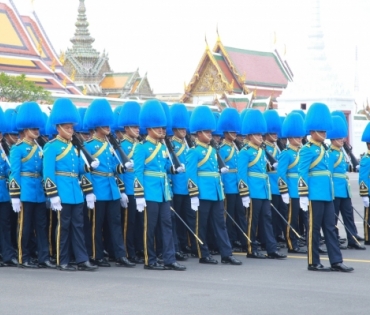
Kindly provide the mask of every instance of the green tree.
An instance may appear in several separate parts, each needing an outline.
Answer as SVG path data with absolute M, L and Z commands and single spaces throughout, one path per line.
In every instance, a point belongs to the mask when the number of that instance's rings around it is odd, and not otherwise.
M 44 88 L 35 84 L 35 82 L 27 80 L 24 74 L 18 76 L 14 76 L 8 75 L 4 73 L 0 73 L 0 100 L 8 102 L 16 102 L 37 101 L 37 102 L 49 104 L 53 102 L 50 92 L 45 90 Z

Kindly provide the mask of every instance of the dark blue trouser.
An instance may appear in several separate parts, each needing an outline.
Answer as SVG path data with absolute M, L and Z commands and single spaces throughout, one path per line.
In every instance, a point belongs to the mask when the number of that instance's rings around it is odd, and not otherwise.
M 259 220 L 261 223 L 262 231 L 259 231 L 259 233 L 263 234 L 263 238 L 266 246 L 267 253 L 272 253 L 277 250 L 276 241 L 273 231 L 270 200 L 264 199 L 251 198 L 250 206 L 248 216 L 248 223 L 247 234 L 251 242 L 247 241 L 247 251 L 250 255 L 253 252 L 257 252 L 258 248 L 256 241 L 256 237 Z
M 364 238 L 366 243 L 370 242 L 370 230 L 369 226 L 370 222 L 369 207 L 365 208 L 364 209 Z
M 271 209 L 273 230 L 275 238 L 282 235 L 283 232 L 285 235 L 286 225 L 286 224 L 276 211 L 275 209 Z M 281 195 L 278 195 L 272 194 L 272 198 L 271 202 L 279 212 L 286 220 L 287 217 L 287 208 L 286 204 L 282 201 Z
M 332 201 L 311 201 L 308 212 L 308 231 L 307 236 L 308 260 L 308 264 L 320 264 L 319 248 L 320 244 L 320 228 L 322 228 L 324 235 L 330 263 L 332 264 L 339 263 L 343 261 L 336 233 L 334 209 L 334 205 Z
M 345 226 L 345 230 L 347 235 L 348 245 L 352 245 L 357 244 L 355 240 L 353 239 L 352 235 L 356 237 L 357 233 L 357 231 L 354 220 L 352 205 L 351 198 L 343 198 L 335 197 L 334 202 L 333 200 L 336 215 L 339 216 L 339 212 L 341 213 L 342 219 L 343 222 Z M 335 222 L 337 226 L 338 223 L 338 219 L 339 218 L 335 217 Z M 336 231 L 337 237 L 339 237 L 339 233 L 337 228 Z
M 150 265 L 156 263 L 157 259 L 156 251 L 154 246 L 155 240 L 155 232 L 158 225 L 160 228 L 162 239 L 162 251 L 164 264 L 171 264 L 176 261 L 175 256 L 175 252 L 172 234 L 171 213 L 170 206 L 170 202 L 160 202 L 146 201 L 147 206 L 144 212 L 144 257 L 146 265 Z
M 288 249 L 292 250 L 294 249 L 299 248 L 298 243 L 298 239 L 296 235 L 290 227 L 290 226 L 296 231 L 298 231 L 298 220 L 300 208 L 299 198 L 291 198 L 289 203 L 288 208 L 287 220 L 290 225 L 286 225 L 286 231 L 285 233 Z
M 174 208 L 179 216 L 187 223 L 189 227 L 195 226 L 196 218 L 196 212 L 191 209 L 191 201 L 189 195 L 181 195 L 175 194 L 173 198 L 173 202 Z M 190 233 L 189 233 L 183 222 L 182 223 L 178 217 L 176 223 L 177 229 L 177 233 L 179 244 L 180 249 L 183 251 L 188 244 L 190 239 L 191 248 L 193 252 L 197 252 L 196 238 Z
M 247 229 L 246 214 L 243 205 L 241 197 L 239 194 L 226 194 L 226 201 L 225 206 L 228 213 L 237 223 L 245 233 Z M 243 246 L 246 246 L 246 238 L 236 226 L 232 220 L 226 215 L 226 224 L 229 238 L 231 243 L 238 240 L 241 242 Z
M 92 234 L 91 219 L 93 214 L 93 210 L 89 209 L 88 210 L 87 204 L 85 201 L 83 204 L 83 216 L 84 220 L 83 222 L 84 236 L 86 248 L 87 253 L 89 257 L 92 257 Z
M 202 200 L 201 198 L 198 212 L 197 210 L 196 230 L 195 232 L 204 244 L 197 243 L 198 248 L 198 252 L 199 258 L 205 258 L 210 256 L 208 246 L 206 242 L 207 236 L 207 231 L 209 227 L 208 223 L 212 225 L 214 231 L 215 237 L 216 242 L 219 250 L 222 257 L 227 257 L 232 255 L 232 250 L 228 235 L 227 233 L 225 220 L 224 215 L 224 201 L 220 201 Z
M 10 202 L 0 202 L 0 230 L 1 250 L 2 258 L 5 263 L 16 257 L 16 253 L 11 240 L 11 217 L 13 210 Z
M 122 257 L 126 257 L 126 253 L 123 242 L 122 227 L 121 212 L 120 205 L 120 201 L 118 198 L 117 200 L 103 201 L 96 201 L 95 203 L 94 216 L 92 222 L 92 232 L 93 238 L 92 242 L 93 250 L 93 258 L 99 260 L 104 257 L 103 232 L 103 227 L 105 216 L 107 219 L 108 227 L 109 231 L 107 231 L 110 237 L 113 250 L 114 257 L 117 259 Z
M 38 255 L 38 262 L 42 263 L 49 260 L 49 249 L 48 244 L 47 229 L 46 206 L 45 202 L 39 203 L 27 202 L 23 202 L 22 208 L 19 214 L 18 239 L 18 259 L 20 263 L 29 262 L 30 258 L 30 240 L 35 229 L 36 234 Z
M 57 265 L 63 265 L 68 264 L 70 260 L 71 249 L 70 246 L 72 246 L 72 252 L 75 258 L 76 263 L 84 262 L 88 260 L 84 237 L 84 226 L 83 207 L 83 203 L 78 204 L 62 204 L 62 210 L 57 212 L 58 219 L 58 223 L 56 231 L 57 249 Z
M 136 250 L 142 250 L 142 245 L 140 248 L 136 248 L 135 244 L 138 242 L 137 235 L 142 235 L 143 232 L 141 228 L 140 234 L 136 232 L 138 224 L 136 222 L 142 220 L 142 216 L 140 214 L 137 210 L 136 205 L 136 200 L 133 195 L 128 195 L 129 202 L 127 207 L 124 211 L 123 230 L 124 240 L 128 257 L 136 257 Z M 139 238 L 142 239 L 142 237 Z

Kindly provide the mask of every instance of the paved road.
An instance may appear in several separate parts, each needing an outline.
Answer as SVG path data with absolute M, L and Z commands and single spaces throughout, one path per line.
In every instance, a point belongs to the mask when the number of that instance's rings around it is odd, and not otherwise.
M 189 314 L 193 315 L 204 314 L 316 314 L 368 314 L 368 305 L 370 277 L 370 245 L 366 251 L 342 250 L 346 264 L 353 266 L 355 270 L 351 275 L 337 272 L 321 273 L 307 271 L 306 257 L 289 255 L 288 259 L 284 261 L 246 259 L 244 255 L 239 257 L 243 260 L 243 266 L 210 266 L 200 265 L 197 259 L 190 259 L 185 263 L 188 268 L 187 272 L 163 271 L 147 271 L 141 266 L 131 269 L 114 267 L 101 269 L 94 273 L 82 272 L 71 273 L 48 270 L 25 270 L 14 268 L 0 268 L 0 314 L 54 314 L 152 314 Z M 354 180 L 352 185 L 354 192 L 354 204 L 357 209 L 363 211 Z M 360 219 L 356 216 L 359 233 L 364 233 Z M 323 257 L 322 263 L 328 265 L 327 258 Z

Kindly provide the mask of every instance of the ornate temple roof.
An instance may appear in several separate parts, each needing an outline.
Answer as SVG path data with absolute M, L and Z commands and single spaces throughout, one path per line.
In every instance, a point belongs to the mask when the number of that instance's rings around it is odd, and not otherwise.
M 0 38 L 0 71 L 12 75 L 16 75 L 25 74 L 28 80 L 34 81 L 38 85 L 53 93 L 72 94 L 81 94 L 71 79 L 65 74 L 54 50 L 37 16 L 33 10 L 28 11 L 27 14 L 21 15 L 12 0 L 0 0 L 0 29 L 2 30 Z

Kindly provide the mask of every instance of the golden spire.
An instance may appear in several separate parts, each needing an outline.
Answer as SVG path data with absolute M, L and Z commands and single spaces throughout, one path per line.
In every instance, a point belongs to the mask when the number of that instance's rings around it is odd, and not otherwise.
M 63 86 L 66 87 L 67 83 L 67 79 L 65 76 L 62 82 Z
M 73 69 L 73 70 L 70 77 L 72 81 L 75 81 L 76 69 Z
M 54 73 L 55 72 L 56 62 L 55 58 L 53 58 L 51 65 L 51 69 Z
M 206 50 L 209 50 L 209 46 L 207 41 L 206 34 L 205 36 Z
M 65 62 L 65 52 L 63 51 L 61 51 L 59 58 L 59 59 L 62 64 L 63 66 Z
M 42 50 L 42 39 L 40 36 L 39 41 L 37 47 L 38 52 L 41 57 L 43 51 Z
M 218 23 L 216 27 L 217 38 L 217 42 L 220 42 L 221 41 L 218 29 Z
M 87 87 L 85 84 L 82 92 L 84 94 L 82 95 L 87 95 Z

